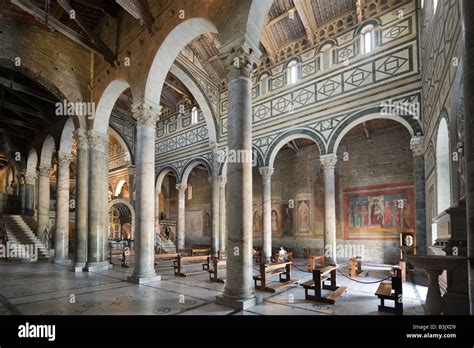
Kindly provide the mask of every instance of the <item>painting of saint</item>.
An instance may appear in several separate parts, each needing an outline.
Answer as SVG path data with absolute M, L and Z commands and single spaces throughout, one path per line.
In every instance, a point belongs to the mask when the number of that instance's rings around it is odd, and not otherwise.
M 205 212 L 204 215 L 204 221 L 203 236 L 211 236 L 211 217 L 210 212 Z
M 254 235 L 258 235 L 261 234 L 262 229 L 261 222 L 261 218 L 260 214 L 258 210 L 255 210 L 253 214 L 253 233 Z
M 391 202 L 389 201 L 385 201 L 384 204 L 384 211 L 383 226 L 386 227 L 392 227 L 392 213 Z
M 379 200 L 380 199 L 376 198 L 372 200 L 372 204 L 370 209 L 370 225 L 373 226 L 383 226 L 383 216 L 382 209 L 380 205 Z
M 293 210 L 294 209 L 290 208 L 289 204 L 283 204 L 282 207 L 282 231 L 283 236 L 294 236 L 293 225 Z
M 271 226 L 272 234 L 278 234 L 279 230 L 278 212 L 274 209 L 273 209 L 271 213 Z
M 367 201 L 363 201 L 361 204 L 360 211 L 360 227 L 362 228 L 366 228 L 368 227 L 369 217 L 369 212 L 368 203 Z
M 309 202 L 307 201 L 299 201 L 298 204 L 297 215 L 298 213 L 298 231 L 301 232 L 309 232 L 310 226 Z

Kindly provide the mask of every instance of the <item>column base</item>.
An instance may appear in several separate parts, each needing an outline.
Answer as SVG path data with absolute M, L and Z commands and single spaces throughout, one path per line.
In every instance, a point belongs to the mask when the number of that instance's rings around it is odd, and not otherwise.
M 216 303 L 222 305 L 233 308 L 237 309 L 244 310 L 259 304 L 263 302 L 263 298 L 262 295 L 257 295 L 253 298 L 240 300 L 236 299 L 228 298 L 223 295 L 219 295 L 217 296 L 216 297 Z
M 105 262 L 92 263 L 88 264 L 84 267 L 84 271 L 89 272 L 104 270 L 107 270 L 113 268 L 113 267 L 114 266 L 107 261 L 103 261 Z
M 74 263 L 76 264 L 72 265 L 71 270 L 73 272 L 80 273 L 78 272 L 83 272 L 85 268 L 86 264 L 84 263 Z
M 132 283 L 139 284 L 143 284 L 152 282 L 161 281 L 161 277 L 160 275 L 148 276 L 149 277 L 137 276 L 133 275 L 127 277 L 127 281 Z
M 55 259 L 54 258 L 53 263 L 59 265 L 68 266 L 72 265 L 72 261 L 69 259 Z

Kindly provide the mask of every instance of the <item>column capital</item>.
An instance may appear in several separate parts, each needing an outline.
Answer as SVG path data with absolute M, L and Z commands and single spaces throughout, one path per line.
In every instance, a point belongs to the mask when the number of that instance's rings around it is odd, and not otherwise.
M 108 139 L 106 134 L 101 133 L 94 130 L 88 130 L 87 133 L 88 145 L 89 149 L 97 150 L 98 151 L 105 152 L 105 144 Z
M 259 170 L 260 173 L 264 179 L 270 179 L 274 172 L 274 169 L 271 167 L 260 167 Z
M 176 184 L 176 189 L 181 192 L 184 192 L 187 188 L 187 184 Z
M 413 137 L 412 136 L 410 143 L 410 147 L 413 152 L 413 155 L 416 156 L 420 156 L 424 154 L 424 136 L 418 135 Z
M 81 128 L 75 129 L 74 136 L 77 142 L 77 148 L 82 149 L 87 149 L 88 147 L 88 142 L 87 131 Z
M 337 163 L 337 155 L 335 154 L 328 154 L 324 155 L 320 155 L 320 160 L 324 170 L 334 170 Z
M 228 177 L 220 175 L 222 176 L 218 176 L 218 183 L 220 188 L 224 188 L 226 186 L 227 180 L 227 178 Z
M 235 78 L 241 77 L 245 77 L 250 78 L 253 70 L 253 65 L 259 63 L 259 52 L 255 54 L 254 50 L 248 49 L 241 47 L 235 48 L 231 48 L 227 47 L 221 51 L 220 58 L 228 75 L 229 80 Z
M 38 168 L 38 173 L 39 177 L 49 177 L 51 169 L 52 168 L 48 165 L 40 165 Z
M 26 174 L 25 176 L 25 180 L 26 184 L 33 185 L 34 185 L 36 180 L 37 176 L 38 175 L 34 174 L 29 173 L 31 174 Z
M 132 105 L 131 110 L 135 119 L 137 120 L 137 126 L 142 125 L 150 126 L 152 127 L 156 127 L 156 123 L 159 121 L 159 117 L 161 113 L 162 106 L 153 103 L 148 101 L 140 100 Z
M 20 173 L 17 177 L 18 177 L 18 180 L 20 185 L 24 185 L 26 182 L 25 174 L 24 173 Z
M 59 167 L 65 166 L 63 167 L 69 167 L 70 164 L 72 160 L 72 155 L 67 153 L 59 152 L 58 153 L 58 163 Z

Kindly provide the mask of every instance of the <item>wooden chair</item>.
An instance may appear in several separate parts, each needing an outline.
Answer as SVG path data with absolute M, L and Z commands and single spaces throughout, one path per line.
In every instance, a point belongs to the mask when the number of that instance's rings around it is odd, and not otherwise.
M 381 301 L 378 307 L 378 311 L 383 312 L 393 313 L 399 315 L 403 315 L 403 309 L 402 286 L 402 272 L 400 267 L 393 267 L 391 272 L 392 276 L 391 278 L 391 282 L 381 282 L 375 294 Z M 384 302 L 386 300 L 390 300 L 394 301 L 394 307 L 390 307 L 386 306 Z

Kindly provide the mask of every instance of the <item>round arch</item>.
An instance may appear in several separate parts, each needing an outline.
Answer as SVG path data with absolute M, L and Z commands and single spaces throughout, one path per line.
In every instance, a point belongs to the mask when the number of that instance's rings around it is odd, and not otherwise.
M 42 147 L 40 161 L 40 165 L 45 165 L 51 166 L 52 164 L 52 155 L 56 148 L 55 142 L 52 136 L 48 134 L 44 140 Z
M 27 163 L 27 167 L 26 171 L 27 175 L 36 175 L 36 170 L 38 163 L 38 155 L 36 150 L 35 149 L 31 149 L 28 156 Z
M 129 146 L 125 141 L 121 135 L 111 126 L 110 125 L 108 129 L 109 133 L 108 134 L 112 136 L 117 140 L 120 145 L 129 156 L 128 165 L 133 164 L 134 162 L 133 157 L 134 159 L 134 155 Z
M 115 205 L 123 204 L 127 207 L 131 214 L 131 221 L 132 219 L 131 228 L 131 239 L 134 239 L 135 225 L 135 211 L 129 200 L 127 199 L 118 198 L 113 200 L 109 202 L 107 208 L 107 212 L 110 212 L 110 209 Z
M 422 127 L 418 121 L 411 117 L 405 118 L 398 115 L 381 113 L 381 108 L 377 107 L 359 112 L 350 117 L 337 128 L 330 140 L 327 153 L 335 153 L 337 150 L 340 143 L 346 134 L 352 129 L 358 125 L 371 120 L 378 119 L 386 119 L 395 121 L 403 125 L 409 132 L 411 136 L 422 134 Z
M 178 172 L 174 167 L 170 166 L 165 166 L 159 170 L 155 184 L 155 189 L 157 195 L 161 190 L 164 178 L 170 173 L 173 173 L 175 176 L 178 184 L 179 176 Z
M 181 177 L 180 183 L 187 185 L 189 176 L 193 169 L 197 167 L 199 165 L 204 165 L 207 169 L 209 176 L 211 175 L 212 171 L 212 167 L 206 158 L 198 157 L 198 158 L 194 158 L 187 163 L 186 164 L 183 169 Z
M 72 145 L 75 128 L 76 128 L 73 120 L 70 116 L 64 125 L 61 135 L 60 142 L 59 151 L 62 153 L 66 154 L 70 154 L 72 149 Z
M 435 142 L 436 164 L 436 183 L 437 205 L 437 213 L 440 213 L 451 206 L 452 193 L 451 190 L 451 162 L 450 139 L 447 117 L 442 116 L 438 124 Z
M 121 179 L 123 180 L 120 180 L 116 187 L 114 192 L 114 196 L 118 197 L 120 194 L 123 187 L 127 181 L 125 179 Z
M 301 138 L 310 140 L 316 143 L 319 149 L 320 155 L 326 154 L 324 143 L 320 137 L 315 131 L 308 129 L 295 129 L 284 133 L 275 139 L 270 146 L 267 152 L 265 163 L 266 166 L 273 168 L 275 159 L 277 155 L 281 148 L 289 142 L 296 139 L 301 139 Z
M 94 130 L 102 134 L 107 134 L 109 127 L 109 120 L 114 106 L 117 100 L 122 93 L 130 87 L 129 83 L 124 80 L 115 80 L 110 83 L 104 91 L 98 103 L 93 122 L 93 130 Z

